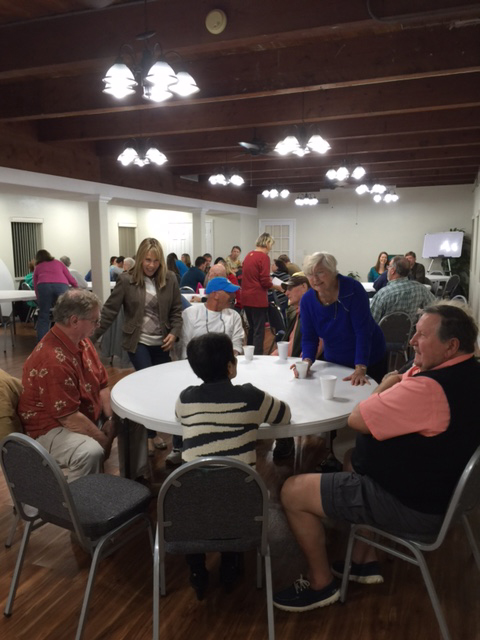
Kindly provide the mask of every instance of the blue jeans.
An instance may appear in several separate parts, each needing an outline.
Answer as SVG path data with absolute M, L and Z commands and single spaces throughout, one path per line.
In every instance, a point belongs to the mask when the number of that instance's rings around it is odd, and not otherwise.
M 138 342 L 136 353 L 128 352 L 128 355 L 136 371 L 153 366 L 166 363 L 172 361 L 168 352 L 163 350 L 161 346 L 148 346 Z M 182 440 L 181 436 L 173 436 L 173 448 L 181 448 Z M 153 438 L 156 436 L 156 432 L 151 430 L 147 430 L 147 434 L 149 438 Z
M 69 288 L 68 284 L 60 283 L 41 283 L 37 285 L 37 299 L 39 310 L 39 312 L 36 329 L 37 335 L 37 340 L 40 341 L 49 330 L 50 324 L 50 310 L 55 304 L 57 298 Z

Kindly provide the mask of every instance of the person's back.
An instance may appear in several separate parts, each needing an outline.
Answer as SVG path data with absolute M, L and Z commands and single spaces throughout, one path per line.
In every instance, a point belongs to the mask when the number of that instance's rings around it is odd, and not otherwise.
M 176 418 L 182 423 L 183 441 L 182 459 L 190 461 L 202 456 L 227 456 L 254 466 L 256 459 L 255 450 L 257 431 L 261 423 L 276 424 L 288 424 L 292 416 L 287 404 L 273 397 L 250 384 L 234 385 L 230 382 L 236 375 L 236 360 L 231 339 L 227 335 L 219 333 L 208 333 L 191 339 L 187 347 L 187 358 L 195 374 L 204 381 L 201 385 L 189 387 L 181 392 L 176 404 Z M 190 568 L 190 582 L 200 601 L 204 597 L 209 575 L 205 565 L 205 554 L 187 554 L 186 560 Z M 220 568 L 220 581 L 228 593 L 241 572 L 242 555 L 234 552 L 222 553 Z

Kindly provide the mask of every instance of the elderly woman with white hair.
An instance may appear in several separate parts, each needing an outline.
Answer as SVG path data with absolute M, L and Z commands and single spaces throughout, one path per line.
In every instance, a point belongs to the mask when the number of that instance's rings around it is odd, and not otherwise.
M 367 381 L 367 375 L 380 382 L 387 369 L 386 346 L 383 334 L 371 315 L 368 297 L 362 285 L 354 279 L 338 274 L 336 257 L 326 252 L 316 252 L 305 259 L 303 268 L 312 288 L 303 295 L 301 302 L 302 346 L 303 360 L 309 361 L 309 369 L 315 359 L 320 337 L 324 341 L 324 360 L 353 368 L 354 372 L 344 380 L 351 380 L 352 385 L 364 385 Z

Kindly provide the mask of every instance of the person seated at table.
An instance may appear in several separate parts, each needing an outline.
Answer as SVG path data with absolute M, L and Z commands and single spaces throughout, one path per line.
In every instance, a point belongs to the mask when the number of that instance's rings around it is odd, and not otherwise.
M 123 270 L 126 272 L 130 271 L 135 265 L 135 261 L 134 259 L 130 257 L 126 257 L 124 260 L 123 265 Z
M 287 320 L 287 325 L 285 334 L 283 340 L 289 342 L 287 356 L 301 358 L 301 334 L 300 309 L 300 301 L 304 294 L 311 288 L 307 277 L 300 273 L 289 278 L 285 284 L 285 294 L 289 301 L 289 305 L 286 310 Z M 274 460 L 284 459 L 293 455 L 295 451 L 295 443 L 294 438 L 281 438 L 276 440 L 273 455 Z M 278 348 L 272 352 L 272 356 L 278 356 Z
M 289 588 L 274 595 L 274 605 L 281 609 L 300 612 L 331 604 L 339 600 L 339 587 L 333 576 L 341 577 L 344 562 L 329 564 L 322 518 L 326 517 L 379 527 L 395 535 L 437 535 L 455 487 L 468 461 L 480 443 L 480 431 L 478 427 L 478 390 L 480 386 L 480 364 L 475 360 L 474 351 L 478 333 L 476 322 L 464 308 L 447 303 L 428 306 L 419 321 L 411 343 L 415 351 L 414 365 L 402 376 L 395 371 L 387 375 L 371 396 L 354 407 L 347 424 L 358 432 L 355 448 L 343 472 L 324 474 L 307 474 L 290 477 L 283 486 L 281 498 L 290 525 L 307 559 L 309 567 L 308 579 L 300 578 Z M 374 548 L 358 541 L 353 552 L 350 580 L 366 584 L 384 582 Z
M 280 308 L 285 320 L 287 319 L 285 314 L 288 304 L 288 300 L 284 292 L 283 283 L 286 283 L 290 277 L 287 270 L 287 266 L 281 259 L 274 259 L 272 263 L 272 270 L 270 275 L 272 279 L 277 278 L 282 281 L 281 287 L 282 291 L 275 291 L 275 295 L 272 289 L 268 293 L 268 302 L 275 302 Z
M 256 446 L 257 432 L 260 424 L 281 425 L 290 424 L 291 414 L 289 405 L 250 384 L 236 385 L 231 384 L 237 373 L 237 362 L 232 341 L 226 333 L 206 333 L 192 339 L 187 345 L 187 357 L 192 370 L 204 383 L 197 386 L 191 386 L 182 391 L 176 403 L 175 411 L 177 420 L 182 424 L 183 440 L 183 455 L 186 462 L 205 455 L 227 456 L 254 466 L 256 462 Z M 190 581 L 200 601 L 203 597 L 208 583 L 208 572 L 205 566 L 205 554 L 191 554 L 186 557 L 191 570 Z M 228 592 L 232 587 L 241 564 L 241 554 L 224 553 L 221 560 L 220 579 Z
M 87 281 L 83 277 L 78 270 L 71 268 L 71 260 L 68 256 L 64 255 L 64 256 L 60 257 L 60 261 L 65 265 L 72 275 L 76 280 L 79 288 L 87 289 L 88 287 Z
M 192 265 L 190 255 L 187 253 L 183 253 L 180 260 L 179 259 L 177 263 L 177 267 L 179 270 L 182 277 L 188 270 Z
M 380 291 L 373 297 L 371 305 L 371 312 L 374 319 L 377 323 L 387 314 L 395 312 L 404 312 L 408 314 L 412 322 L 412 326 L 414 325 L 419 309 L 433 303 L 435 298 L 428 288 L 421 284 L 417 281 L 408 279 L 410 266 L 408 261 L 405 257 L 398 255 L 393 258 L 390 263 L 388 269 L 388 285 Z
M 229 266 L 225 260 L 221 257 L 217 257 L 215 261 L 214 265 L 206 275 L 204 286 L 206 287 L 209 280 L 213 277 L 225 277 L 233 284 L 239 287 L 239 288 L 235 294 L 235 298 L 233 308 L 239 310 L 242 308 L 241 299 L 241 290 L 239 281 L 237 277 L 231 270 Z M 224 267 L 224 271 L 214 271 L 215 266 Z M 213 270 L 214 275 L 211 274 Z
M 378 277 L 373 283 L 373 287 L 376 293 L 386 286 L 388 282 L 388 270 L 387 270 Z
M 207 265 L 206 263 L 206 267 L 205 271 L 207 274 L 210 269 L 212 262 L 213 258 L 212 254 L 208 253 L 203 254 L 204 259 L 205 258 Z
M 289 256 L 286 254 L 282 254 L 278 256 L 278 259 L 285 263 L 287 270 L 288 274 L 291 276 L 297 273 L 301 272 L 301 270 L 299 266 L 295 263 L 291 262 Z
M 181 275 L 176 263 L 177 263 L 178 259 L 175 253 L 171 253 L 167 255 L 166 262 L 167 269 L 172 272 L 175 276 L 179 285 L 181 280 Z
M 234 245 L 231 250 L 231 253 L 227 256 L 226 261 L 230 269 L 233 274 L 237 275 L 237 271 L 238 272 L 242 270 L 242 262 L 239 258 L 241 253 L 241 249 L 238 245 Z
M 203 287 L 207 262 L 203 256 L 198 256 L 195 261 L 195 266 L 190 267 L 186 273 L 182 277 L 180 283 L 180 287 L 190 287 L 195 293 L 197 290 L 197 286 L 199 285 Z
M 118 256 L 115 260 L 114 264 L 110 266 L 110 280 L 116 282 L 119 276 L 123 273 L 124 269 L 123 268 L 125 256 Z
M 382 273 L 386 272 L 388 264 L 388 256 L 387 252 L 382 251 L 379 255 L 376 263 L 370 270 L 367 277 L 368 282 L 373 283 Z
M 405 255 L 410 265 L 410 270 L 408 276 L 410 280 L 415 280 L 423 284 L 430 284 L 426 277 L 425 271 L 425 267 L 420 263 L 416 263 L 416 254 L 412 251 L 408 251 Z
M 333 255 L 326 252 L 317 252 L 305 259 L 304 271 L 312 288 L 305 293 L 301 300 L 302 336 L 302 359 L 307 361 L 310 369 L 317 355 L 319 337 L 323 339 L 324 351 L 323 356 L 326 361 L 354 368 L 354 373 L 346 378 L 354 385 L 362 385 L 368 383 L 367 374 L 379 383 L 387 369 L 386 347 L 383 333 L 373 319 L 370 310 L 369 298 L 361 283 L 352 278 L 341 275 L 337 270 L 337 262 Z
M 23 391 L 19 399 L 18 412 L 25 432 L 46 448 L 60 465 L 67 470 L 69 483 L 86 474 L 102 472 L 103 463 L 109 456 L 115 432 L 106 371 L 89 339 L 100 320 L 101 302 L 97 296 L 85 290 L 74 289 L 66 292 L 59 297 L 53 310 L 55 324 L 28 357 L 23 368 Z
M 13 432 L 22 432 L 23 430 L 17 411 L 18 401 L 23 389 L 21 381 L 17 378 L 12 376 L 0 368 L 0 440 Z

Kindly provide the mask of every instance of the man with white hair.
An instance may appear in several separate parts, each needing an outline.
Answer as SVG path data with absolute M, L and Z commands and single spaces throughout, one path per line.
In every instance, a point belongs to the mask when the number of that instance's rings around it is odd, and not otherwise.
M 68 269 L 77 282 L 79 288 L 86 289 L 88 288 L 88 284 L 86 280 L 80 273 L 78 270 L 71 268 L 71 259 L 67 256 L 63 255 L 60 260 Z
M 18 412 L 25 432 L 46 448 L 61 466 L 67 469 L 69 482 L 91 473 L 97 473 L 103 471 L 103 462 L 108 458 L 115 432 L 106 371 L 89 339 L 100 322 L 101 302 L 97 296 L 85 290 L 73 289 L 66 292 L 59 297 L 53 310 L 55 324 L 39 343 L 26 361 L 23 370 L 23 389 L 18 406 Z
M 124 260 L 123 265 L 123 271 L 128 271 L 131 269 L 135 266 L 135 261 L 134 259 L 130 257 L 126 257 Z

